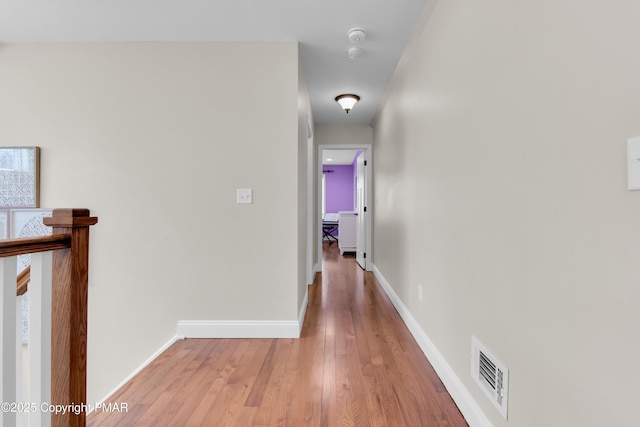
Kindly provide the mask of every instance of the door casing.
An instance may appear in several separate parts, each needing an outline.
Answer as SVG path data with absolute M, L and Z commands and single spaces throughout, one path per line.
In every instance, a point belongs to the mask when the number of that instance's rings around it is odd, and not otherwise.
M 316 228 L 315 233 L 317 244 L 317 257 L 314 270 L 321 271 L 322 261 L 322 215 L 321 211 L 322 201 L 321 199 L 322 195 L 321 183 L 323 150 L 358 149 L 363 150 L 364 157 L 367 161 L 367 171 L 365 174 L 364 202 L 367 207 L 367 212 L 365 224 L 365 241 L 366 255 L 365 270 L 372 271 L 373 267 L 372 238 L 372 211 L 371 202 L 373 198 L 372 172 L 373 164 L 371 144 L 319 144 L 317 154 L 317 179 L 318 187 L 316 192 L 317 196 Z

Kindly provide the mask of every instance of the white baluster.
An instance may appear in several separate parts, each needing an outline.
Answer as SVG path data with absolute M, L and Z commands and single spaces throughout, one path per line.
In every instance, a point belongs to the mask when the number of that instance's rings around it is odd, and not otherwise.
M 32 254 L 31 265 L 31 275 L 29 287 L 29 402 L 37 404 L 37 411 L 29 416 L 29 427 L 49 427 L 51 423 L 51 417 L 49 412 L 40 410 L 42 404 L 49 404 L 51 400 L 51 319 L 52 297 L 52 251 Z
M 16 395 L 16 356 L 17 352 L 15 347 L 17 342 L 16 337 L 17 330 L 16 317 L 16 288 L 17 284 L 16 275 L 16 257 L 0 258 L 0 308 L 1 312 L 0 319 L 0 341 L 2 344 L 2 353 L 0 357 L 0 376 L 2 383 L 0 390 L 0 402 L 3 406 L 0 416 L 0 427 L 12 427 L 16 425 L 16 416 L 15 412 L 7 411 L 6 403 L 11 404 L 17 402 Z
M 22 309 L 24 294 L 16 297 L 16 322 L 17 326 L 16 331 L 16 402 L 25 402 L 24 389 L 25 391 L 24 383 L 25 379 L 24 377 L 23 354 L 22 329 Z M 29 418 L 27 414 L 16 413 L 16 427 L 23 427 L 25 418 Z

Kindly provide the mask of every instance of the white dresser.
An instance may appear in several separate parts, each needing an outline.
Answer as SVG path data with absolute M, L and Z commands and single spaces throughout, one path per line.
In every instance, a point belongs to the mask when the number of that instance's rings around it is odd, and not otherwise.
M 341 256 L 346 252 L 356 252 L 357 214 L 356 212 L 348 211 L 340 211 L 339 214 L 338 237 L 338 243 Z

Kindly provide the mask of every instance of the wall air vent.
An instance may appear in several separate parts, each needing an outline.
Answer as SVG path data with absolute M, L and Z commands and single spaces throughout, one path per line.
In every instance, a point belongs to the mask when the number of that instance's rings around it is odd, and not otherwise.
M 475 381 L 489 398 L 505 420 L 507 419 L 508 387 L 508 378 L 509 372 L 507 368 L 491 354 L 485 346 L 474 336 L 472 336 L 471 374 Z

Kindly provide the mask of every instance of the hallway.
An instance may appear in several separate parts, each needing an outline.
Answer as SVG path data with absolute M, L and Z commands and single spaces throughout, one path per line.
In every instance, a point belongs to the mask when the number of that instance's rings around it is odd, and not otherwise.
M 337 246 L 324 244 L 323 272 L 309 288 L 309 303 L 300 339 L 188 339 L 177 342 L 110 399 L 114 403 L 126 403 L 128 412 L 94 413 L 89 416 L 87 425 L 91 427 L 120 426 L 313 426 L 399 427 L 436 426 L 461 427 L 467 425 L 454 403 L 372 274 L 359 269 L 353 256 L 340 256 Z

